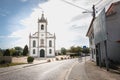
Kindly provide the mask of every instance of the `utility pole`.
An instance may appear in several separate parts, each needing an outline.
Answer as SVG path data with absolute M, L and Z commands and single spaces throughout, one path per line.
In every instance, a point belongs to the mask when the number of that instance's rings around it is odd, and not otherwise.
M 94 6 L 93 4 L 92 11 L 85 11 L 82 13 L 92 13 L 93 18 L 97 17 L 96 16 L 96 12 L 95 5 Z
M 93 10 L 92 15 L 94 19 L 96 17 L 96 13 L 95 6 L 94 4 L 92 8 Z

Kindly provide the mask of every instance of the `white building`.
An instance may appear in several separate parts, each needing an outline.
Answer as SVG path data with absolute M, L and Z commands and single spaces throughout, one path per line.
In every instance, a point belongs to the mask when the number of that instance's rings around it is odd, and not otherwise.
M 109 7 L 102 10 L 97 16 L 93 18 L 89 28 L 86 36 L 90 37 L 89 38 L 90 46 L 91 59 L 95 61 L 96 61 L 97 65 L 101 67 L 104 66 L 106 66 L 107 70 L 110 66 L 115 66 L 117 65 L 115 64 L 120 65 L 120 1 L 112 3 Z
M 47 31 L 47 21 L 44 17 L 44 14 L 42 14 L 41 19 L 38 19 L 38 31 L 36 32 L 32 35 L 30 33 L 29 40 L 29 55 L 35 57 L 54 57 L 55 55 L 55 40 L 56 38 L 54 33 L 54 35 L 48 32 Z

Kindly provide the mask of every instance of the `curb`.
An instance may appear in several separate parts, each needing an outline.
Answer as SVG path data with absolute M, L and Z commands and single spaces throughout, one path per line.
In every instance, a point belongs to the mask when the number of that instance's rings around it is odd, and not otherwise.
M 46 60 L 45 62 L 33 64 L 21 67 L 24 68 L 29 67 L 41 64 L 48 63 Z

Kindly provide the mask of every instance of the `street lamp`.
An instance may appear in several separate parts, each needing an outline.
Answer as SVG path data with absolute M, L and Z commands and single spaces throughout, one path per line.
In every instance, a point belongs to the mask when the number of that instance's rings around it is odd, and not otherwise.
M 97 17 L 96 16 L 97 11 L 95 9 L 95 5 L 93 5 L 92 10 L 94 11 L 85 11 L 81 13 L 92 13 L 93 18 Z

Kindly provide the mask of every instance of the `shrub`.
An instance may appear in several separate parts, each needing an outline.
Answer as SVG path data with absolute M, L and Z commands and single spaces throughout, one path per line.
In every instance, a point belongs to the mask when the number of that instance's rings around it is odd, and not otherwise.
M 61 57 L 61 60 L 63 60 L 63 57 Z
M 66 57 L 63 59 L 68 59 Z
M 0 61 L 0 64 L 5 64 L 6 62 L 7 61 L 4 60 Z
M 0 50 L 0 56 L 3 56 L 3 54 Z
M 60 58 L 56 58 L 57 62 L 59 59 Z
M 48 58 L 47 62 L 51 62 L 50 58 L 49 60 Z
M 30 57 L 30 55 L 27 59 L 27 60 L 28 63 L 32 63 L 34 61 L 34 57 Z

